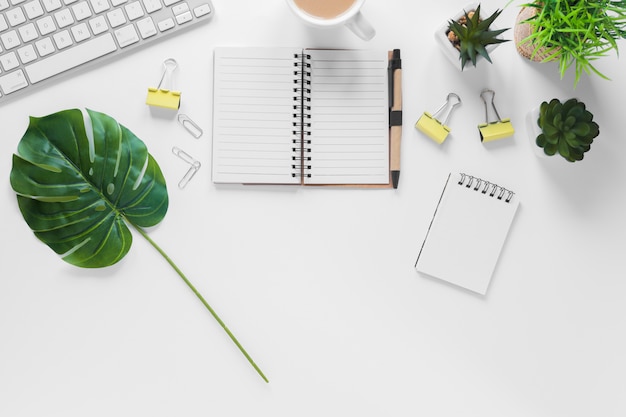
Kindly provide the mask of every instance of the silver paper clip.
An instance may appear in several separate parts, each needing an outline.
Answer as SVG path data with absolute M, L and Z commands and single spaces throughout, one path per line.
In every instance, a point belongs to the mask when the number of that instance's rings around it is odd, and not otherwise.
M 183 114 L 179 114 L 177 118 L 179 123 L 195 138 L 197 139 L 201 137 L 203 133 L 202 129 L 191 119 L 187 115 Z
M 201 166 L 200 162 L 196 160 L 184 151 L 177 147 L 173 147 L 172 152 L 181 159 L 191 166 L 180 181 L 179 180 L 178 187 L 183 190 L 200 168 Z

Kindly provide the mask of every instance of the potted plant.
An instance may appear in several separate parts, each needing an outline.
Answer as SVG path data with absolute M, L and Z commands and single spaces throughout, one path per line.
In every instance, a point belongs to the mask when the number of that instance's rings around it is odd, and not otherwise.
M 435 35 L 437 40 L 452 63 L 463 71 L 469 62 L 475 67 L 482 59 L 492 62 L 489 54 L 500 44 L 509 40 L 502 39 L 500 35 L 508 29 L 498 29 L 494 27 L 493 23 L 503 10 L 497 10 L 486 18 L 483 17 L 480 4 L 470 4 L 438 29 Z
M 620 0 L 536 0 L 523 5 L 516 19 L 514 38 L 517 50 L 523 57 L 539 62 L 558 61 L 561 78 L 572 65 L 575 70 L 574 86 L 578 83 L 582 73 L 594 73 L 603 78 L 608 79 L 593 64 L 594 60 L 607 55 L 612 51 L 618 52 L 617 40 L 626 37 L 626 1 Z
M 590 148 L 593 141 L 599 134 L 599 125 L 593 121 L 593 114 L 587 110 L 584 103 L 574 98 L 561 102 L 558 98 L 554 98 L 548 102 L 542 102 L 539 108 L 532 111 L 529 115 L 531 138 L 536 146 L 532 146 L 539 156 L 553 156 L 557 153 L 570 163 L 582 160 L 585 154 Z

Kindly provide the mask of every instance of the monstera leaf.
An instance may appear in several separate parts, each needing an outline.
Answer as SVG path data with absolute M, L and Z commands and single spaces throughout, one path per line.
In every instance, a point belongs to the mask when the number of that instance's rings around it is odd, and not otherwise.
M 31 117 L 29 126 L 18 146 L 18 153 L 13 156 L 13 166 L 10 177 L 12 187 L 17 194 L 18 205 L 24 218 L 37 237 L 66 261 L 79 267 L 96 268 L 113 265 L 127 255 L 132 243 L 132 234 L 129 226 L 146 238 L 174 269 L 214 317 L 250 363 L 267 383 L 266 377 L 216 313 L 175 264 L 142 228 L 157 225 L 165 216 L 168 206 L 168 197 L 165 180 L 157 163 L 149 153 L 144 143 L 129 130 L 107 115 L 93 111 L 72 109 L 59 112 L 40 118 Z
M 114 264 L 125 256 L 132 244 L 132 236 L 126 222 L 139 226 L 154 226 L 164 218 L 168 205 L 168 196 L 165 181 L 158 165 L 148 152 L 145 144 L 126 128 L 104 114 L 87 110 L 87 119 L 80 110 L 67 110 L 41 118 L 31 118 L 29 126 L 18 147 L 18 154 L 13 156 L 13 168 L 11 174 L 11 185 L 18 195 L 19 207 L 26 221 L 39 239 L 70 263 L 82 267 L 102 267 Z M 88 134 L 83 120 L 90 120 L 92 128 Z

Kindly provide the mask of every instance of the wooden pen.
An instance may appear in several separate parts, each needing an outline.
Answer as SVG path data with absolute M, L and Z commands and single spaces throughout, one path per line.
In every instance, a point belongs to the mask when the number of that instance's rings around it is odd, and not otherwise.
M 390 53 L 389 68 L 389 97 L 390 109 L 389 113 L 390 135 L 390 166 L 393 189 L 398 187 L 400 172 L 400 156 L 402 132 L 402 75 L 400 49 L 395 49 Z

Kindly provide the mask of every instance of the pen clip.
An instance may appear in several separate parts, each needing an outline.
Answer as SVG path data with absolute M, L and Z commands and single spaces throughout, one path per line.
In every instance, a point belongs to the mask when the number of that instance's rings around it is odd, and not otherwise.
M 388 86 L 389 120 L 389 126 L 402 126 L 402 109 L 392 110 L 395 99 L 394 95 L 395 81 L 395 71 L 401 69 L 400 49 L 394 49 L 391 53 L 388 66 Z

